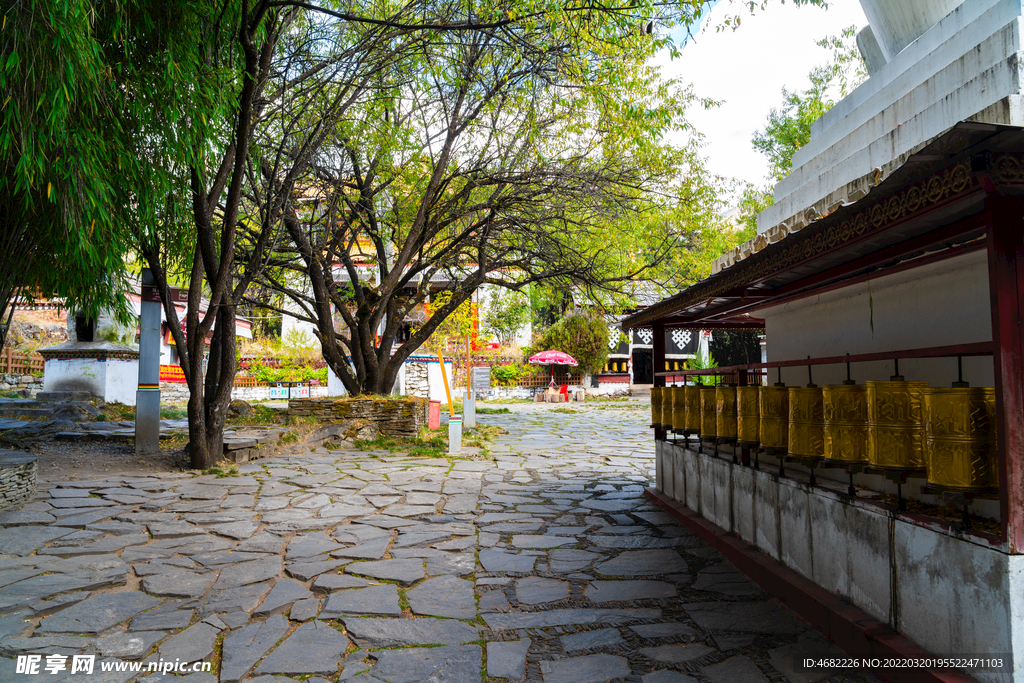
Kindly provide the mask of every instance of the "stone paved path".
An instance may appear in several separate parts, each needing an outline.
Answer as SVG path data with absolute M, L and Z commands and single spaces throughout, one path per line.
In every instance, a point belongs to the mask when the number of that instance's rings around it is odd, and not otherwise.
M 517 405 L 512 415 L 480 415 L 480 421 L 507 429 L 491 448 L 493 461 L 426 459 L 385 452 L 338 451 L 250 463 L 235 477 L 162 475 L 59 482 L 20 510 L 0 515 L 0 682 L 81 680 L 98 683 L 234 682 L 347 681 L 354 683 L 463 683 L 522 680 L 564 683 L 619 681 L 650 683 L 752 683 L 825 680 L 827 676 L 793 672 L 793 656 L 838 652 L 785 608 L 773 602 L 715 552 L 642 497 L 653 476 L 653 444 L 644 404 L 590 404 L 570 412 L 555 412 L 550 405 Z M 125 673 L 17 675 L 12 655 L 94 653 L 101 659 L 214 661 L 213 673 L 183 677 Z M 869 680 L 859 675 L 832 675 L 828 681 Z

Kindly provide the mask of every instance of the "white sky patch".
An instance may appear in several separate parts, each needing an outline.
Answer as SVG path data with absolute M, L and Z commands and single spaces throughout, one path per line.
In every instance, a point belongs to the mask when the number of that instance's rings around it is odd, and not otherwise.
M 809 86 L 807 75 L 812 68 L 829 60 L 830 52 L 815 45 L 815 41 L 830 35 L 837 35 L 847 26 L 863 27 L 867 22 L 858 0 L 829 0 L 827 11 L 813 6 L 795 7 L 790 1 L 783 5 L 776 1 L 754 15 L 743 14 L 740 29 L 715 32 L 725 16 L 744 12 L 737 3 L 718 3 L 703 23 L 704 30 L 683 48 L 681 58 L 673 61 L 665 51 L 655 59 L 666 77 L 677 77 L 684 83 L 692 83 L 698 96 L 724 101 L 720 107 L 710 110 L 694 108 L 688 112 L 689 121 L 707 138 L 703 153 L 708 160 L 708 169 L 715 174 L 761 184 L 767 182 L 768 164 L 764 156 L 753 148 L 751 140 L 755 131 L 763 128 L 769 111 L 781 104 L 781 89 L 804 90 Z

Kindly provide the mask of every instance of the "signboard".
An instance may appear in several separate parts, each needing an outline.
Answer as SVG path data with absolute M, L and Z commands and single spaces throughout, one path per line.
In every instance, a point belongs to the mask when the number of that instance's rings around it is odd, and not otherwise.
M 289 399 L 289 388 L 284 386 L 272 386 L 269 390 L 269 399 Z
M 290 387 L 288 398 L 292 399 L 309 398 L 310 396 L 310 389 L 309 385 L 304 384 L 302 385 L 294 386 Z
M 472 367 L 473 374 L 472 379 L 473 390 L 475 394 L 488 393 L 491 387 L 491 368 L 488 366 L 484 367 Z
M 145 302 L 162 302 L 159 289 L 155 286 L 142 285 L 141 300 Z M 188 299 L 188 289 L 180 288 L 170 288 L 170 293 L 172 302 L 177 303 L 187 303 Z

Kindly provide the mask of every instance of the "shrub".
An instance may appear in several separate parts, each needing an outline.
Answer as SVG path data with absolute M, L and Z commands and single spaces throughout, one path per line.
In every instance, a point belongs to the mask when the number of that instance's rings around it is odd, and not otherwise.
M 563 318 L 542 333 L 539 339 L 535 342 L 531 351 L 558 350 L 570 354 L 579 364 L 580 370 L 589 373 L 597 372 L 605 365 L 609 352 L 608 343 L 609 335 L 607 322 L 601 316 L 578 311 Z

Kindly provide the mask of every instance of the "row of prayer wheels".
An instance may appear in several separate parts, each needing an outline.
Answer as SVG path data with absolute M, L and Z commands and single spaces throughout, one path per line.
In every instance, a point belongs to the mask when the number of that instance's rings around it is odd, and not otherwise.
M 892 380 L 816 387 L 696 385 L 652 388 L 652 426 L 689 436 L 698 434 L 703 441 L 749 448 L 762 448 L 768 454 L 840 466 L 863 466 L 878 470 L 925 471 L 930 485 L 956 491 L 980 491 L 999 487 L 994 388 L 931 388 L 928 383 Z

